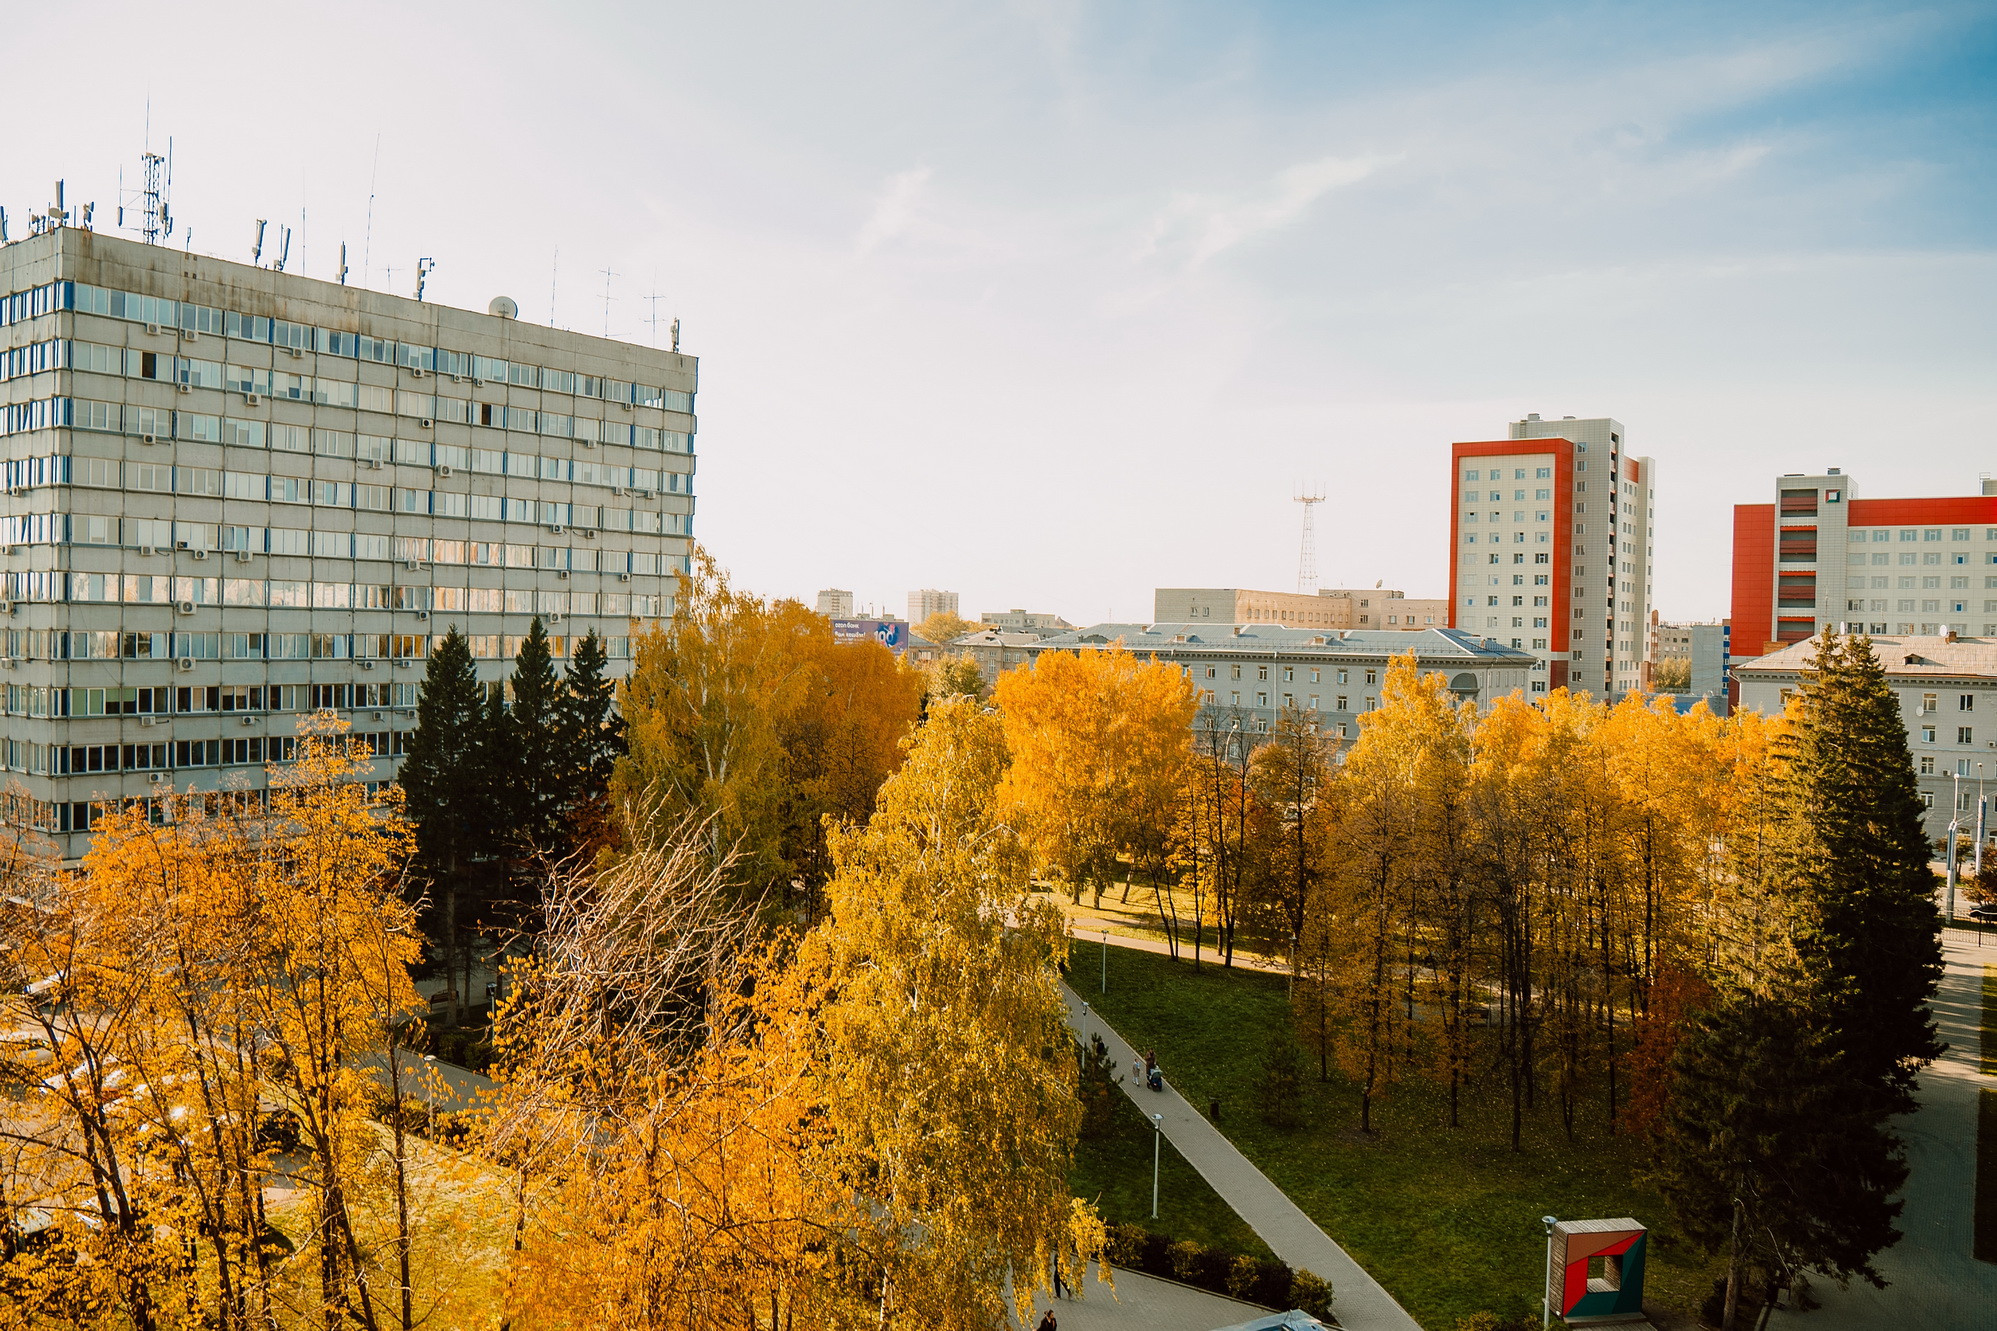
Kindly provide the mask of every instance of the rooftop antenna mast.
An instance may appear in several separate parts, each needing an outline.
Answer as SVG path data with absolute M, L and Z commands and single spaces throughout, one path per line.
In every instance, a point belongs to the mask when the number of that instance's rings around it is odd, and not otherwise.
M 611 294 L 611 283 L 616 275 L 609 267 L 602 271 L 606 279 L 604 298 L 605 305 L 604 328 L 603 337 L 608 338 L 610 334 L 610 308 L 613 298 Z
M 1314 507 L 1327 498 L 1320 488 L 1302 487 L 1294 501 L 1303 505 L 1303 519 L 1300 550 L 1297 589 L 1300 594 L 1310 594 L 1315 591 L 1318 576 L 1317 571 L 1314 529 Z
M 172 174 L 172 141 L 170 137 L 167 156 L 150 151 L 149 138 L 150 113 L 148 104 L 146 147 L 141 157 L 142 185 L 129 194 L 122 187 L 122 167 L 119 176 L 119 202 L 116 222 L 121 228 L 126 226 L 125 213 L 129 206 L 139 214 L 138 226 L 145 244 L 158 245 L 173 235 L 174 223 L 170 207 L 170 194 Z
M 658 301 L 663 298 L 656 290 L 656 283 L 653 292 L 645 297 L 650 307 L 649 320 L 654 345 L 658 345 L 659 319 L 657 305 Z
M 436 262 L 432 257 L 420 257 L 417 263 L 417 273 L 415 291 L 415 298 L 419 303 L 423 301 L 425 284 L 428 276 L 434 269 Z

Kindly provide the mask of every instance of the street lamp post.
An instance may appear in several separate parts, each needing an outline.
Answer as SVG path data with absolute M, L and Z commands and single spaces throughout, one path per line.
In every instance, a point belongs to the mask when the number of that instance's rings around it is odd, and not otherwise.
M 1978 796 L 1975 837 L 1975 844 L 1973 849 L 1972 872 L 1980 881 L 1986 828 L 1986 818 L 1987 806 L 1984 790 L 1984 764 L 1980 759 L 1977 763 Z
M 1106 995 L 1107 989 L 1107 934 L 1105 930 L 1102 935 L 1101 982 L 1101 993 Z
M 1155 1221 L 1158 1217 L 1159 1189 L 1160 1145 L 1162 1138 L 1162 1114 L 1152 1114 L 1151 1117 L 1154 1129 L 1154 1173 L 1151 1218 Z
M 1553 1234 L 1557 1218 L 1551 1215 L 1541 1216 L 1547 1239 L 1546 1269 L 1543 1273 L 1542 1286 L 1543 1331 L 1550 1327 L 1553 1277 Z
M 1955 917 L 1955 894 L 1956 888 L 1961 800 L 1960 795 L 1961 773 L 1959 769 L 1953 774 L 1954 788 L 1952 814 L 1947 831 L 1948 841 L 1946 859 L 1947 903 L 1944 922 L 1952 923 Z

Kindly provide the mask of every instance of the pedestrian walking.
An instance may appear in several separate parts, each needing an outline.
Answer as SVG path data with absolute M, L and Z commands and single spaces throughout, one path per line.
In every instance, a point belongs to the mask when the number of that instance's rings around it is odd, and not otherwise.
M 1053 1310 L 1049 1308 L 1043 1315 L 1036 1327 L 1036 1331 L 1057 1331 L 1058 1325 L 1058 1320 Z
M 1053 1260 L 1052 1267 L 1052 1281 L 1054 1298 L 1068 1299 L 1069 1295 L 1063 1276 L 1061 1261 L 1057 1253 Z

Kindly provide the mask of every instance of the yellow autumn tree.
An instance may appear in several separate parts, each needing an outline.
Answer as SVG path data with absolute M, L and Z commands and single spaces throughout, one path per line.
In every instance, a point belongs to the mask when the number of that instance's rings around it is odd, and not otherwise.
M 1138 845 L 1147 863 L 1164 863 L 1153 844 L 1172 823 L 1191 750 L 1191 723 L 1197 708 L 1196 691 L 1183 670 L 1165 663 L 1141 661 L 1118 644 L 1100 651 L 1043 653 L 1034 664 L 1001 675 L 994 693 L 1012 763 L 997 793 L 1039 859 L 1065 881 L 1077 903 L 1084 888 L 1092 889 L 1098 905 L 1122 855 Z
M 1070 1197 L 1065 1180 L 1081 1116 L 1057 966 L 1066 946 L 1059 910 L 1029 892 L 1027 848 L 998 813 L 1007 772 L 1006 723 L 962 698 L 937 704 L 866 827 L 835 832 L 828 919 L 806 942 L 804 957 L 830 988 L 819 1014 L 823 1041 L 819 1073 L 834 1199 L 851 1201 L 836 1214 L 838 1277 L 826 1324 L 949 1331 L 999 1325 L 1011 1305 L 1023 1317 L 1058 1261 L 1073 1284 L 1102 1243 L 1103 1228 L 1088 1206 Z

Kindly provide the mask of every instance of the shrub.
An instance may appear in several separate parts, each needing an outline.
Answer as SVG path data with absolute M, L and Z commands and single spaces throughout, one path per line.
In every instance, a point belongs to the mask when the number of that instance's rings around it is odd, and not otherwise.
M 1279 1261 L 1263 1260 L 1257 1263 L 1258 1278 L 1250 1301 L 1281 1310 L 1295 1306 L 1292 1301 L 1292 1271 L 1288 1265 Z
M 1143 1227 L 1130 1224 L 1112 1224 L 1108 1226 L 1104 1254 L 1109 1263 L 1130 1268 L 1137 1268 L 1142 1261 L 1147 1232 Z
M 1126 1111 L 1121 1104 L 1124 1098 L 1116 1085 L 1116 1074 L 1113 1061 L 1100 1035 L 1095 1035 L 1083 1053 L 1081 1075 L 1078 1093 L 1083 1112 L 1079 1135 L 1084 1139 L 1093 1140 L 1106 1136 L 1114 1129 L 1118 1116 Z
M 1181 1240 L 1169 1244 L 1169 1255 L 1172 1277 L 1186 1284 L 1200 1284 L 1201 1260 L 1208 1250 L 1196 1241 Z
M 1250 1256 L 1241 1255 L 1234 1258 L 1227 1270 L 1226 1291 L 1231 1297 L 1249 1301 L 1258 1301 L 1255 1297 L 1261 1277 L 1261 1264 Z
M 1504 1331 L 1504 1325 L 1494 1312 L 1483 1310 L 1458 1319 L 1456 1331 Z
M 1297 1269 L 1292 1272 L 1291 1293 L 1292 1306 L 1319 1318 L 1324 1318 L 1330 1315 L 1333 1291 L 1328 1281 L 1312 1272 L 1302 1269 Z

